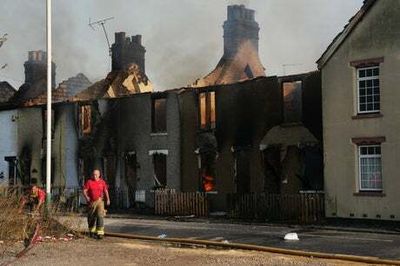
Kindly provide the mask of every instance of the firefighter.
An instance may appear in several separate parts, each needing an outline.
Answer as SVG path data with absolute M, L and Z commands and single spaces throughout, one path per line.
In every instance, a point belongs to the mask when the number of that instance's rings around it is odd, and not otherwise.
M 26 195 L 21 198 L 20 207 L 20 213 L 24 209 L 25 205 L 28 205 L 32 214 L 39 214 L 45 202 L 46 196 L 46 195 L 45 191 L 37 186 L 37 181 L 34 179 L 32 179 L 32 183 L 29 188 L 27 195 Z
M 104 236 L 104 230 L 105 202 L 108 207 L 110 204 L 110 200 L 108 191 L 108 187 L 106 183 L 101 176 L 100 170 L 96 169 L 93 173 L 90 179 L 85 182 L 83 190 L 83 194 L 88 204 L 88 221 L 89 233 L 90 237 L 98 239 L 102 239 Z

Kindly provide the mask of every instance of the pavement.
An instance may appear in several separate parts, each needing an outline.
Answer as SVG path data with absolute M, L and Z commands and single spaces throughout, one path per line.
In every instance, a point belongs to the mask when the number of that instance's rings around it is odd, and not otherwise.
M 157 237 L 180 238 L 206 240 L 221 241 L 227 241 L 231 243 L 239 243 L 306 251 L 374 257 L 385 259 L 391 259 L 400 260 L 400 233 L 396 231 L 383 229 L 376 229 L 372 228 L 368 229 L 334 226 L 294 226 L 269 224 L 233 223 L 221 220 L 199 219 L 194 219 L 182 217 L 174 220 L 167 220 L 156 217 L 132 217 L 113 215 L 105 220 L 105 224 L 107 232 L 120 233 L 124 233 L 147 236 Z M 300 240 L 296 241 L 286 241 L 283 239 L 286 233 L 296 232 Z

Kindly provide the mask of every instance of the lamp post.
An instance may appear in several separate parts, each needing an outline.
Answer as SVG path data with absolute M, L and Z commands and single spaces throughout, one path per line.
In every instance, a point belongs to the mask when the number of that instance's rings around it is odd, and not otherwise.
M 51 109 L 52 103 L 52 44 L 51 39 L 52 41 L 51 26 L 51 10 L 52 10 L 51 6 L 52 0 L 46 0 L 46 41 L 47 63 L 47 122 L 46 126 L 47 130 L 46 137 L 47 135 L 46 148 L 46 204 L 48 209 L 51 203 L 51 143 L 52 145 L 51 138 L 51 131 L 52 107 Z

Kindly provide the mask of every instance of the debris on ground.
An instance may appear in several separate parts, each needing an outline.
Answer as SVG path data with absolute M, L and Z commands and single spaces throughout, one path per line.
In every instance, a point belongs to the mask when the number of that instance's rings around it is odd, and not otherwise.
M 294 241 L 298 241 L 299 240 L 298 235 L 297 233 L 288 233 L 284 236 L 284 240 Z

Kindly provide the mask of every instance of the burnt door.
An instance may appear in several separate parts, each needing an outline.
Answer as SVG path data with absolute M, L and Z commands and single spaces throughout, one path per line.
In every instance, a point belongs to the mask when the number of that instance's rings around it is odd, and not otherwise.
M 237 192 L 240 193 L 246 193 L 250 192 L 250 164 L 249 159 L 245 150 L 240 150 L 236 152 L 236 172 L 237 188 Z
M 280 147 L 269 147 L 263 151 L 264 174 L 265 175 L 264 186 L 264 191 L 270 193 L 280 193 L 281 171 L 280 151 Z
M 135 200 L 136 183 L 137 179 L 137 158 L 135 153 L 130 153 L 126 155 L 125 160 L 125 177 L 128 188 L 128 195 L 130 206 L 134 206 Z

